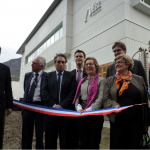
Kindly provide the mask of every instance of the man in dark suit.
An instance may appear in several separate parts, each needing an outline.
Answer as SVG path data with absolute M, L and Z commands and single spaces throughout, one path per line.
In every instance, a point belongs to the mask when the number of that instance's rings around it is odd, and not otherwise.
M 132 73 L 143 77 L 144 80 L 147 87 L 148 87 L 146 75 L 145 71 L 142 65 L 141 61 L 137 60 L 134 59 L 134 66 L 132 70 L 131 71 Z M 117 41 L 117 43 L 116 41 L 112 47 L 113 51 L 115 57 L 121 54 L 126 54 L 127 48 L 126 50 L 126 45 L 123 43 L 119 41 Z M 111 65 L 107 68 L 107 72 L 106 77 L 107 78 L 111 76 L 114 76 L 116 73 L 115 65 L 113 64 Z
M 74 58 L 76 65 L 76 69 L 72 70 L 71 72 L 75 75 L 77 83 L 78 84 L 80 80 L 86 76 L 88 75 L 84 72 L 83 67 L 84 60 L 86 57 L 86 55 L 84 51 L 80 50 L 76 50 L 74 54 Z M 73 149 L 80 149 L 80 139 L 77 126 L 78 126 L 77 123 L 77 118 L 73 118 L 72 121 L 72 126 L 74 127 L 72 140 L 73 142 Z M 73 105 L 73 109 L 75 110 L 75 105 Z
M 72 104 L 75 94 L 77 86 L 77 83 L 75 77 L 72 73 L 69 72 L 64 70 L 67 62 L 67 59 L 65 55 L 60 53 L 61 54 L 57 54 L 54 58 L 54 61 L 56 69 L 56 71 L 48 73 L 45 79 L 44 84 L 42 96 L 46 106 L 53 107 L 60 109 L 67 109 L 71 110 L 72 108 Z M 71 127 L 72 118 L 68 117 L 62 117 L 56 116 L 46 115 L 44 116 L 45 126 L 45 149 L 57 149 L 57 141 L 58 135 L 59 133 L 60 145 L 60 149 L 72 149 L 72 139 L 70 138 L 72 135 L 72 125 Z
M 88 75 L 84 72 L 83 67 L 84 60 L 86 57 L 86 55 L 84 51 L 80 50 L 76 50 L 75 55 L 74 53 L 74 58 L 76 65 L 76 69 L 72 70 L 71 72 L 75 75 L 77 83 L 84 77 Z
M 11 114 L 13 105 L 13 99 L 12 94 L 11 81 L 10 70 L 8 66 L 4 66 L 6 65 L 0 63 L 0 149 L 4 148 L 3 147 L 3 140 L 4 128 L 5 114 L 5 110 L 7 116 Z M 1 52 L 1 46 L 0 48 L 0 54 Z
M 24 97 L 23 101 L 31 104 L 44 105 L 44 103 L 42 97 L 42 88 L 44 79 L 46 75 L 46 73 L 42 70 L 44 69 L 46 65 L 46 61 L 45 58 L 41 57 L 38 57 L 32 61 L 32 72 L 27 73 L 25 74 L 24 83 Z M 43 114 L 36 112 L 24 109 L 23 108 L 22 115 L 22 149 L 32 149 L 32 140 L 33 136 L 34 122 L 35 122 L 36 144 L 36 149 L 43 149 Z

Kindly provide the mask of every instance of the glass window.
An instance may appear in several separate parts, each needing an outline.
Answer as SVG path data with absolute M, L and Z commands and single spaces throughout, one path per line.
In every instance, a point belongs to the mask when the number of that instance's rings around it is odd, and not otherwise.
M 34 53 L 34 56 L 36 59 L 37 55 L 37 49 Z
M 60 33 L 60 37 L 62 37 L 62 26 L 59 31 Z
M 55 32 L 55 40 L 56 42 L 59 38 L 59 30 Z
M 49 47 L 51 43 L 50 42 L 50 37 L 47 41 L 47 47 Z
M 38 56 L 40 53 L 39 51 L 41 50 L 38 48 L 37 53 Z
M 61 37 L 62 37 L 63 32 L 62 34 L 63 30 L 62 32 L 63 29 L 62 26 L 52 35 L 51 36 L 45 43 L 44 43 L 34 52 L 28 57 L 27 58 L 27 63 L 33 60 L 34 59 L 48 47 L 56 41 Z
M 30 61 L 30 55 L 28 58 L 28 64 Z
M 40 48 L 40 53 L 42 53 L 43 49 L 43 44 Z
M 45 50 L 47 48 L 46 41 L 43 45 L 43 50 Z
M 144 2 L 148 5 L 150 5 L 150 0 L 144 0 Z
M 54 42 L 54 35 L 52 35 L 51 38 L 51 44 L 55 43 Z

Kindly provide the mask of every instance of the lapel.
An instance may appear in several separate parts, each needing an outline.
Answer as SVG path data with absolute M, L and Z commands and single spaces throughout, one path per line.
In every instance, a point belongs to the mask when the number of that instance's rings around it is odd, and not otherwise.
M 141 89 L 140 83 L 139 85 L 139 81 L 138 83 L 136 79 L 133 74 L 132 77 L 132 78 L 130 82 L 136 87 L 140 90 L 141 94 L 142 97 L 143 95 L 143 88 L 142 90 L 143 86 Z
M 42 89 L 43 81 L 44 83 L 45 75 L 46 75 L 44 71 L 43 72 L 43 73 L 41 77 L 41 80 L 40 89 Z
M 117 92 L 116 81 L 116 77 L 114 77 L 114 81 L 111 83 L 113 83 L 111 92 L 112 98 L 112 99 L 117 101 Z
M 67 73 L 68 72 L 64 71 L 62 80 L 61 87 L 61 91 L 67 78 Z
M 51 80 L 50 87 L 51 85 L 54 86 L 55 88 L 55 90 L 56 88 L 58 92 L 58 90 L 57 77 L 56 71 L 55 71 L 53 72 L 52 73 L 51 79 L 50 82 Z M 52 83 L 53 84 L 51 84 L 51 83 Z
M 30 83 L 33 76 L 33 72 L 29 74 L 29 76 L 27 80 L 27 91 L 29 89 Z
M 76 69 L 74 69 L 73 72 L 75 75 L 76 78 Z

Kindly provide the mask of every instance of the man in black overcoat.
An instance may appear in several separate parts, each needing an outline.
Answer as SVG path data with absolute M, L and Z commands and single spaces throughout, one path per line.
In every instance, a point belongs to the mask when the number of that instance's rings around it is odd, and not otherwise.
M 11 114 L 13 105 L 13 100 L 11 84 L 11 80 L 10 71 L 9 67 L 4 65 L 5 64 L 0 63 L 0 149 L 4 148 L 3 147 L 3 143 L 4 129 L 5 114 L 5 110 L 7 116 Z M 0 54 L 1 52 L 1 46 L 0 48 Z

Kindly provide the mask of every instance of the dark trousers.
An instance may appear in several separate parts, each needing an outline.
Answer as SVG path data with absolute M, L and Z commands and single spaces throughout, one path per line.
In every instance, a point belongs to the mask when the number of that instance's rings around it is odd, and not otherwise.
M 0 149 L 4 148 L 3 147 L 3 143 L 4 131 L 5 115 L 5 111 L 3 110 L 1 111 L 0 112 Z
M 36 140 L 36 149 L 41 149 L 45 148 L 43 146 L 43 114 L 24 109 L 22 113 L 22 149 L 32 149 L 32 142 L 33 136 L 34 124 L 35 122 L 35 126 Z
M 99 149 L 99 145 L 101 140 L 101 133 L 103 126 L 104 119 L 103 116 L 99 115 L 101 116 L 95 116 L 79 117 L 78 120 L 78 127 L 81 144 L 81 147 L 79 148 L 84 149 Z
M 110 149 L 140 149 L 140 142 L 142 138 L 143 134 L 143 121 L 135 121 L 129 120 L 131 121 L 122 121 L 116 122 L 118 121 L 114 122 L 116 123 L 110 122 Z
M 68 117 L 59 117 L 55 116 L 55 119 L 50 122 L 46 121 L 45 124 L 45 149 L 57 149 L 57 140 L 59 134 L 59 136 L 60 149 L 72 149 L 72 131 L 71 126 L 72 118 Z
M 80 142 L 81 144 L 80 140 L 78 128 L 78 121 L 77 123 L 78 119 L 79 118 L 74 117 L 73 119 L 72 117 L 72 126 L 71 124 L 72 128 L 72 142 L 73 146 L 72 144 L 73 148 L 71 149 L 80 149 Z

